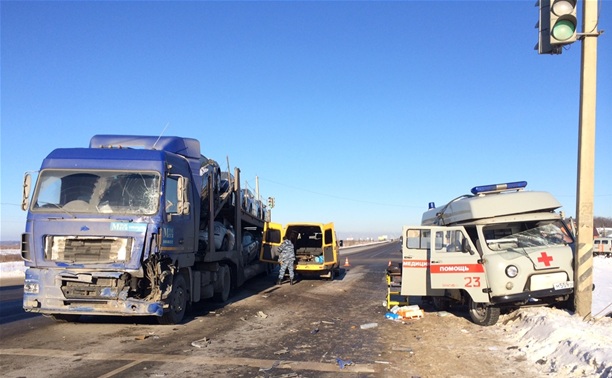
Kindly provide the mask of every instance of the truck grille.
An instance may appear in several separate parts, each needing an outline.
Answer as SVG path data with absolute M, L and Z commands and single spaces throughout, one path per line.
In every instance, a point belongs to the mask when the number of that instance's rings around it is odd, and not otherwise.
M 46 260 L 79 263 L 99 263 L 129 261 L 131 255 L 133 238 L 105 237 L 98 238 L 94 237 L 58 236 L 49 236 L 46 239 L 45 254 Z

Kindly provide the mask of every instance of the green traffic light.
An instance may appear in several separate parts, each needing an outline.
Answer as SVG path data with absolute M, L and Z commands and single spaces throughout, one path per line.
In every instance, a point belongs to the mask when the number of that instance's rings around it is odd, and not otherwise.
M 560 20 L 553 26 L 552 31 L 552 36 L 556 39 L 560 41 L 564 41 L 569 39 L 573 36 L 576 29 L 576 25 L 570 21 L 566 20 Z

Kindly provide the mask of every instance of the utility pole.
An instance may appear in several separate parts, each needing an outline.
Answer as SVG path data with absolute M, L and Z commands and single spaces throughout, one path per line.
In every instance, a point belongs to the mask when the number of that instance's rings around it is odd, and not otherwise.
M 597 52 L 598 22 L 598 0 L 583 0 L 583 21 L 582 46 L 580 101 L 577 187 L 576 211 L 577 225 L 576 256 L 574 260 L 575 287 L 574 292 L 574 306 L 577 314 L 586 319 L 591 317 L 593 273 L 593 258 L 592 254 L 593 244 L 594 171 L 595 157 L 596 101 Z

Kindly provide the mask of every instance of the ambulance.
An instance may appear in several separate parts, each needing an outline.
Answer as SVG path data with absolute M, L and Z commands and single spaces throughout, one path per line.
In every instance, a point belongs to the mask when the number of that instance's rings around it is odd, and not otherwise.
M 436 308 L 444 311 L 454 303 L 467 305 L 471 320 L 478 325 L 489 326 L 497 323 L 502 307 L 514 308 L 529 305 L 573 304 L 574 273 L 573 266 L 575 239 L 562 214 L 555 211 L 562 206 L 550 193 L 537 191 L 525 191 L 526 181 L 473 187 L 470 194 L 459 196 L 439 208 L 430 202 L 429 210 L 424 213 L 420 226 L 404 226 L 402 232 L 402 270 L 401 295 L 431 297 Z
M 276 223 L 269 222 L 264 225 L 264 232 L 260 260 L 269 263 L 278 264 L 278 248 L 282 242 L 284 235 L 293 235 L 295 242 L 294 248 L 296 257 L 295 272 L 302 275 L 316 276 L 332 280 L 340 274 L 340 269 L 338 253 L 338 244 L 335 229 L 333 223 L 319 223 L 301 222 L 289 223 L 284 226 Z

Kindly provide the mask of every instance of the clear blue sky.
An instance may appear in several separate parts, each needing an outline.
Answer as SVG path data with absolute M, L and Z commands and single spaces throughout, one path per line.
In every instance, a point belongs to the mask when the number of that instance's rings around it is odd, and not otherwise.
M 286 2 L 1 2 L 1 240 L 18 240 L 25 226 L 25 213 L 19 209 L 23 172 L 38 170 L 42 159 L 55 147 L 86 147 L 93 134 L 177 135 L 200 139 L 204 155 L 241 168 L 242 177 L 252 188 L 258 175 L 261 194 L 277 198 L 272 220 L 281 223 L 296 221 L 335 222 L 340 237 L 399 236 L 403 224 L 418 224 L 430 200 L 440 205 L 478 185 L 527 180 L 529 189 L 550 191 L 560 200 L 567 215 L 575 216 L 581 43 L 575 43 L 558 56 L 538 55 L 533 48 L 537 41 L 538 10 L 531 1 Z M 594 215 L 612 217 L 612 33 L 599 37 L 596 164 Z M 600 1 L 600 29 L 612 31 L 612 0 Z

